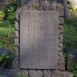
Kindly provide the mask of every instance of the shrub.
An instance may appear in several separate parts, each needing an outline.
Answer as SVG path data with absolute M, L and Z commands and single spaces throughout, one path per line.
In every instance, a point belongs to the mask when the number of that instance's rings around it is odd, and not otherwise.
M 73 77 L 77 77 L 77 63 L 73 63 L 73 65 L 72 65 L 70 70 L 73 74 Z
M 64 42 L 63 40 L 64 47 L 64 51 L 68 51 L 66 52 L 73 50 L 71 49 L 76 49 L 77 47 L 77 22 L 75 20 L 71 19 L 67 20 L 65 20 L 64 31 Z
M 3 21 L 5 17 L 5 15 L 3 11 L 0 11 L 0 21 Z
M 12 61 L 14 58 L 14 54 L 3 48 L 0 48 L 0 66 L 3 66 L 4 68 L 8 68 L 12 66 Z
M 6 18 L 4 19 L 8 20 L 11 24 L 14 24 L 14 17 L 15 19 L 14 15 L 17 5 L 17 1 L 16 0 L 12 0 L 14 1 L 10 1 L 12 2 L 6 7 L 4 11 L 5 13 Z

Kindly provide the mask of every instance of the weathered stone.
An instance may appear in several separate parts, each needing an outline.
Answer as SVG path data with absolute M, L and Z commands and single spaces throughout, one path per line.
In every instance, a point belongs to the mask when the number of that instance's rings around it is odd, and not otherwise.
M 63 34 L 61 33 L 57 36 L 60 36 L 58 38 L 58 42 L 60 50 L 64 49 L 63 48 L 63 43 L 62 45 L 63 39 Z
M 18 56 L 18 51 L 19 51 L 18 47 L 15 47 L 15 56 Z
M 60 42 L 58 46 L 58 47 L 60 50 L 59 51 L 63 49 L 63 46 L 61 42 Z
M 22 0 L 21 2 L 21 6 L 25 4 L 26 4 L 26 0 Z
M 12 68 L 13 68 L 17 69 L 19 66 L 18 57 L 15 57 L 13 61 Z
M 64 72 L 64 77 L 73 77 L 73 73 L 72 75 L 71 72 Z
M 63 12 L 64 6 L 60 3 L 56 3 L 56 10 L 60 12 L 61 12 L 65 13 Z M 64 15 L 64 14 L 63 13 L 63 15 Z
M 72 65 L 74 62 L 75 56 L 73 55 L 68 55 L 67 60 L 67 70 L 70 70 Z
M 58 21 L 60 25 L 63 25 L 64 23 L 64 19 L 60 17 L 59 16 L 59 21 Z
M 58 52 L 58 57 L 59 55 L 58 62 L 58 69 L 64 71 L 65 69 L 65 64 L 63 54 L 60 52 Z
M 29 77 L 28 74 L 28 70 L 21 70 L 20 69 L 19 74 L 24 76 Z
M 15 28 L 18 32 L 19 28 L 19 24 L 17 20 L 15 22 Z
M 63 75 L 63 72 L 61 72 L 58 70 L 53 70 L 52 77 L 65 77 Z M 60 76 L 60 75 L 61 75 L 62 76 Z
M 15 45 L 18 46 L 19 46 L 18 38 L 15 38 Z
M 32 77 L 43 77 L 42 71 L 38 70 L 37 71 L 35 70 L 30 70 L 29 72 L 29 76 Z
M 63 35 L 63 25 L 59 25 L 59 27 L 58 27 L 58 34 L 62 36 Z M 61 35 L 62 34 L 62 35 Z M 63 38 L 63 37 L 62 38 Z
M 20 23 L 20 68 L 24 68 L 31 69 L 29 68 L 36 69 L 55 69 L 59 68 L 57 66 L 58 53 L 57 49 L 58 45 L 58 21 L 57 23 L 58 17 L 57 12 L 49 11 L 36 11 L 38 12 L 32 11 L 23 11 L 20 15 L 21 20 Z M 54 17 L 54 18 L 51 17 L 55 16 Z M 54 59 L 56 60 L 53 60 Z
M 44 77 L 52 77 L 52 72 L 49 70 L 44 70 L 43 73 Z
M 19 38 L 19 31 L 15 31 L 15 37 L 18 38 Z

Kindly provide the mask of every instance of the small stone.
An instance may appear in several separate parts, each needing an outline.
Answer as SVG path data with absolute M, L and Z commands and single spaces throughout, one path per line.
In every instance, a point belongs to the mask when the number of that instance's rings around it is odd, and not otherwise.
M 24 76 L 28 77 L 28 70 L 20 70 L 19 73 L 20 74 Z
M 37 71 L 35 70 L 30 70 L 29 72 L 29 76 L 32 77 L 42 77 L 43 73 L 42 75 L 42 71 L 38 70 Z
M 52 74 L 50 70 L 46 70 L 42 71 L 44 72 L 44 77 L 51 77 Z
M 58 60 L 58 69 L 64 71 L 65 69 L 65 64 L 62 52 L 58 52 L 59 59 Z
M 74 75 L 69 72 L 64 72 L 64 77 L 74 77 L 72 76 Z
M 69 56 L 68 54 L 67 61 L 67 70 L 70 70 L 71 66 L 74 62 L 75 56 L 71 54 Z

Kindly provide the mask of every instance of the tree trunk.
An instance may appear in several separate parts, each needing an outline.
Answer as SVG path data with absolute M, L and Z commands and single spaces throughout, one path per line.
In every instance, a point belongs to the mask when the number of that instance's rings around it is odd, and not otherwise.
M 63 4 L 64 6 L 64 18 L 71 18 L 71 15 L 69 9 L 68 10 L 67 0 L 56 0 L 57 2 Z
M 67 18 L 71 18 L 71 15 L 67 4 L 67 0 L 63 0 L 64 8 L 64 17 Z

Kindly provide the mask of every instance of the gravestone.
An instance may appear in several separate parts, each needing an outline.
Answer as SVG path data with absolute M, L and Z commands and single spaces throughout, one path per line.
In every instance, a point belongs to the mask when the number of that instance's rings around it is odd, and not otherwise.
M 30 69 L 28 68 L 35 69 L 33 68 L 38 69 L 57 69 L 58 55 L 58 50 L 57 52 L 58 44 L 58 39 L 57 41 L 58 37 L 57 35 L 58 31 L 58 24 L 57 19 L 58 21 L 58 16 L 56 12 L 48 11 L 44 12 L 46 11 L 35 11 L 37 12 L 33 11 L 23 11 L 21 15 L 20 16 L 21 22 L 20 20 L 20 25 L 23 25 L 21 26 L 20 27 L 20 38 L 21 36 L 20 43 L 20 68 L 23 68 Z M 51 17 L 55 16 L 54 17 L 54 18 Z M 54 61 L 52 60 L 55 59 Z M 25 61 L 24 59 L 25 57 Z
M 33 1 L 27 0 L 25 0 L 20 2 L 20 7 L 17 9 L 16 14 L 15 29 L 17 30 L 15 31 L 16 37 L 15 41 L 16 49 L 16 57 L 13 63 L 13 68 L 18 69 L 20 69 L 16 72 L 20 72 L 19 73 L 29 77 L 69 77 L 69 75 L 66 75 L 65 68 L 64 57 L 63 59 L 62 49 L 63 31 L 63 5 L 61 4 L 56 3 L 54 0 L 50 1 L 46 0 L 31 0 Z

